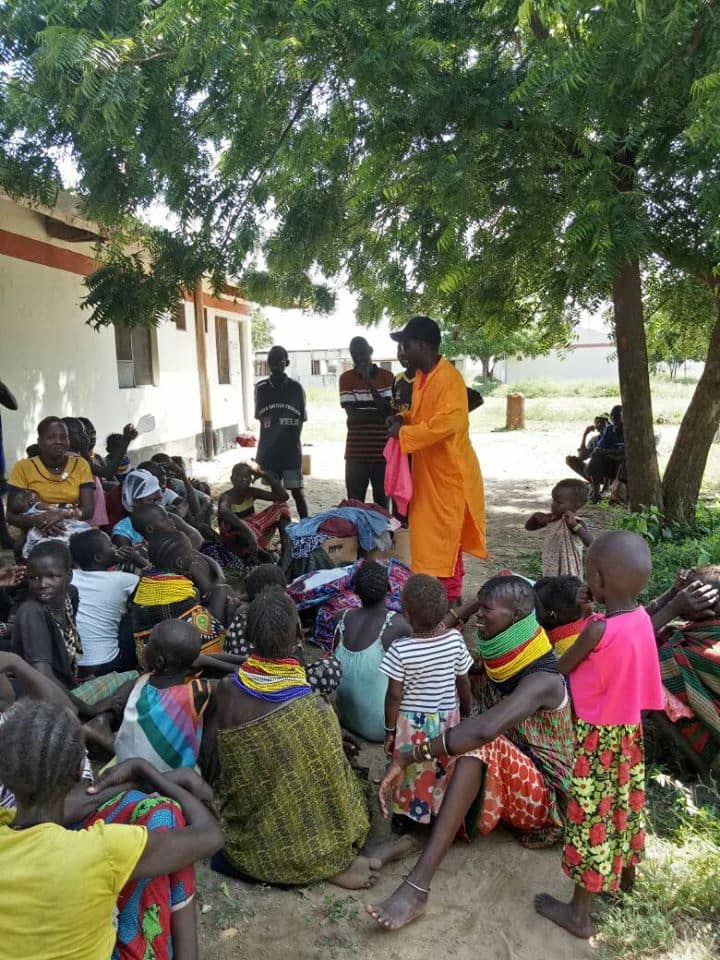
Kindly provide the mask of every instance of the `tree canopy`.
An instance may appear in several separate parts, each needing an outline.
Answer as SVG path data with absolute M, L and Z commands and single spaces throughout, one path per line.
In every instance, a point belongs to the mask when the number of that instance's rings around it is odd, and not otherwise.
M 664 0 L 598 3 L 593 0 L 411 0 L 398 4 L 369 0 L 240 0 L 231 4 L 218 0 L 5 0 L 2 56 L 6 66 L 0 98 L 0 182 L 6 189 L 43 197 L 57 179 L 57 157 L 69 151 L 80 173 L 79 193 L 88 213 L 110 227 L 105 269 L 90 283 L 95 322 L 156 320 L 173 287 L 190 286 L 204 272 L 218 285 L 231 274 L 254 300 L 329 307 L 332 294 L 312 278 L 343 274 L 359 296 L 358 317 L 365 322 L 414 310 L 437 313 L 448 328 L 519 329 L 527 316 L 549 336 L 563 327 L 569 309 L 612 300 L 624 408 L 630 493 L 635 505 L 663 502 L 654 444 L 640 268 L 653 257 L 716 294 L 720 259 L 720 6 L 718 0 Z M 143 280 L 122 242 L 137 229 L 132 214 L 159 199 L 167 206 L 173 227 L 150 231 L 148 280 Z M 681 441 L 707 453 L 703 421 L 720 415 L 711 402 L 716 373 L 712 361 L 681 429 Z M 686 516 L 693 508 L 705 459 L 699 454 L 691 483 L 681 493 L 676 470 L 665 474 L 665 498 Z M 128 309 L 128 280 L 137 285 L 136 302 Z

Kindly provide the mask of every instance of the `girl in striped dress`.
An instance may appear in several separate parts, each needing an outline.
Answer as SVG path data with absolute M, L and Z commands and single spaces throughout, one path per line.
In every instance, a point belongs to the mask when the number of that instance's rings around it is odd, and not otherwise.
M 385 751 L 388 756 L 415 747 L 424 758 L 406 767 L 404 778 L 394 797 L 394 828 L 401 830 L 408 826 L 407 819 L 426 826 L 439 811 L 447 781 L 448 756 L 424 756 L 424 745 L 471 713 L 472 696 L 468 674 L 473 662 L 461 633 L 445 626 L 443 620 L 448 610 L 447 592 L 436 578 L 420 574 L 409 578 L 402 595 L 403 615 L 413 629 L 411 637 L 394 640 L 384 657 L 379 669 L 389 680 L 385 704 Z

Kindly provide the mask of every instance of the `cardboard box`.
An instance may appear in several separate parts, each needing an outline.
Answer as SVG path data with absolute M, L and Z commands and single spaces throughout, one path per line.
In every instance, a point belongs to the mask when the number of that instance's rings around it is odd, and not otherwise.
M 393 539 L 393 543 L 390 549 L 386 551 L 381 551 L 377 550 L 366 553 L 366 559 L 380 561 L 386 561 L 393 558 L 400 560 L 403 564 L 409 568 L 411 567 L 409 532 L 407 529 L 401 529 L 395 532 Z
M 354 563 L 358 558 L 358 537 L 348 537 L 344 538 L 329 538 L 321 545 L 335 566 L 341 566 Z

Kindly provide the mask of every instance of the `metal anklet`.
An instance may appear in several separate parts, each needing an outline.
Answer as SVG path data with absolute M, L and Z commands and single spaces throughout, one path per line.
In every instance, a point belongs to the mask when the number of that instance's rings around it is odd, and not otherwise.
M 403 878 L 403 882 L 419 892 L 426 895 L 430 893 L 430 888 L 424 888 L 414 883 L 408 879 L 408 877 Z

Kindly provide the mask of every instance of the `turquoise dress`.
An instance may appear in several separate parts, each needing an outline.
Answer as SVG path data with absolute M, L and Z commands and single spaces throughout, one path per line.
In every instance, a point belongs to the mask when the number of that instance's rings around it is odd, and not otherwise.
M 342 667 L 342 677 L 337 688 L 335 704 L 342 725 L 368 741 L 383 742 L 385 737 L 385 700 L 389 679 L 379 671 L 385 652 L 382 641 L 386 630 L 397 614 L 389 610 L 375 643 L 360 651 L 351 651 L 346 648 L 344 642 L 345 617 L 350 611 L 345 610 L 339 622 L 336 631 L 336 645 L 335 654 Z

